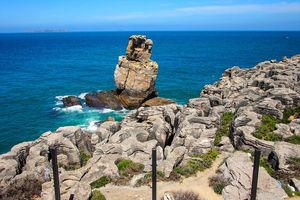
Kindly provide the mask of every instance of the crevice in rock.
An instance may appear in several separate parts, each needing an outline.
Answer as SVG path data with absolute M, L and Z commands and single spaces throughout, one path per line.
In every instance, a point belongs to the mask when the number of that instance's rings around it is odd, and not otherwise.
M 18 164 L 16 171 L 16 173 L 17 175 L 22 173 L 22 170 L 25 165 L 26 165 L 26 161 L 27 157 L 29 154 L 29 148 L 22 150 L 17 156 L 16 160 Z

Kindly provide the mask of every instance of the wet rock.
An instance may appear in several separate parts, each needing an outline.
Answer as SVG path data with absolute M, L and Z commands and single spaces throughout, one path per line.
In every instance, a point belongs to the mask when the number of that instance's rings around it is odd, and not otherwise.
M 110 108 L 115 110 L 119 110 L 123 109 L 122 104 L 118 97 L 116 92 L 114 91 L 102 91 L 100 92 L 90 93 L 85 96 L 85 98 L 87 106 L 99 108 Z
M 82 105 L 80 99 L 78 97 L 74 96 L 67 96 L 69 97 L 64 97 L 62 100 L 64 107 L 69 107 L 78 105 Z

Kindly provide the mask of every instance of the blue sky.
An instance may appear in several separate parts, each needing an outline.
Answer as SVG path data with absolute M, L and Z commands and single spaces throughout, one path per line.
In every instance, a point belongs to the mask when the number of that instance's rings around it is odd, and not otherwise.
M 300 0 L 277 1 L 257 0 L 254 1 L 246 0 L 241 1 L 233 0 L 150 0 L 145 1 L 129 0 L 48 0 L 0 0 L 0 32 L 20 32 L 33 30 L 52 29 L 67 29 L 71 31 L 116 31 L 139 30 L 300 30 Z

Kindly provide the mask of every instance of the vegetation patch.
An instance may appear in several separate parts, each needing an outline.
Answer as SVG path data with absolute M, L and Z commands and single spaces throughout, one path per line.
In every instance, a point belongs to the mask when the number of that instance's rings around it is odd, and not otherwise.
M 144 165 L 139 163 L 136 163 L 130 160 L 123 159 L 116 162 L 116 165 L 118 169 L 120 176 L 119 178 L 113 180 L 113 183 L 116 185 L 124 185 L 128 184 L 128 183 L 134 175 L 140 174 L 143 173 L 144 167 Z
M 215 146 L 219 144 L 221 141 L 222 136 L 229 136 L 230 126 L 234 118 L 234 114 L 231 112 L 225 112 L 223 115 L 221 125 L 219 129 L 217 131 L 215 136 L 214 143 Z
M 106 176 L 103 176 L 101 177 L 95 181 L 90 184 L 90 186 L 93 188 L 91 189 L 103 187 L 111 182 L 111 179 L 110 178 Z
M 220 153 L 218 150 L 214 149 L 213 149 L 206 154 L 193 156 L 193 159 L 189 160 L 185 165 L 176 167 L 175 170 L 175 172 L 181 175 L 188 177 L 195 174 L 199 171 L 202 171 L 206 169 L 211 167 L 214 161 Z
M 285 110 L 283 113 L 283 119 L 281 121 L 282 123 L 286 123 L 287 124 L 291 122 L 292 120 L 300 117 L 300 106 L 298 106 L 298 107 Z
M 82 150 L 80 152 L 80 157 L 81 167 L 86 165 L 89 159 L 91 159 L 92 156 L 86 153 Z
M 92 195 L 91 200 L 106 200 L 105 196 L 98 190 L 94 190 L 93 192 L 92 190 Z
M 0 187 L 0 199 L 10 200 L 23 199 L 39 199 L 42 191 L 42 185 L 43 181 L 34 177 L 28 176 L 26 178 L 13 181 L 10 184 L 3 188 Z
M 283 140 L 282 136 L 274 133 L 273 131 L 276 130 L 276 124 L 279 123 L 279 120 L 278 120 L 274 117 L 270 115 L 263 115 L 262 118 L 262 123 L 255 133 L 253 134 L 256 138 L 269 141 L 281 141 Z
M 213 188 L 214 192 L 218 194 L 222 194 L 222 190 L 228 185 L 230 184 L 229 180 L 228 179 L 224 179 L 221 175 L 216 175 L 218 176 L 214 176 L 209 179 L 209 186 Z
M 271 177 L 274 177 L 275 173 L 275 171 L 268 162 L 266 158 L 261 158 L 260 161 L 260 163 L 259 163 L 261 167 L 265 168 L 268 173 Z
M 191 191 L 174 191 L 169 193 L 171 194 L 173 198 L 171 199 L 178 200 L 200 200 L 199 195 Z M 164 198 L 161 198 L 161 200 L 164 200 Z
M 63 167 L 66 171 L 71 171 L 76 170 L 80 168 L 80 165 L 78 164 L 71 164 L 67 165 L 59 165 L 59 167 Z
M 118 169 L 121 176 L 123 176 L 127 177 L 135 175 L 143 172 L 144 169 L 144 165 L 143 164 L 132 162 L 134 161 L 123 159 L 125 160 L 121 160 L 116 163 Z
M 300 136 L 295 135 L 290 137 L 289 137 L 285 139 L 285 141 L 293 144 L 296 144 L 300 145 Z

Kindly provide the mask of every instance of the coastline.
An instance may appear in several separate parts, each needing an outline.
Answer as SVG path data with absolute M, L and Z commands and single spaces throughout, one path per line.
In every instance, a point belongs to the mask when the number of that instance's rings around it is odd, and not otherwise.
M 32 175 L 45 178 L 45 173 L 50 175 L 51 169 L 45 153 L 50 145 L 59 145 L 59 162 L 64 166 L 77 166 L 74 170 L 68 171 L 61 168 L 61 180 L 62 196 L 67 199 L 71 192 L 75 192 L 75 196 L 85 200 L 91 196 L 91 189 L 89 184 L 100 177 L 108 176 L 114 179 L 120 177 L 115 161 L 119 159 L 130 159 L 137 163 L 143 163 L 145 173 L 151 169 L 149 157 L 152 147 L 157 146 L 160 155 L 158 159 L 158 169 L 168 177 L 176 166 L 184 166 L 193 155 L 208 154 L 214 147 L 234 161 L 236 154 L 233 149 L 252 149 L 253 147 L 262 149 L 267 156 L 274 150 L 278 156 L 280 169 L 289 170 L 285 154 L 298 156 L 300 151 L 300 145 L 290 143 L 282 141 L 267 141 L 253 137 L 253 133 L 261 123 L 262 115 L 271 115 L 279 119 L 283 118 L 284 109 L 299 106 L 300 55 L 278 61 L 268 61 L 260 63 L 249 69 L 241 69 L 236 67 L 226 70 L 220 80 L 212 85 L 208 85 L 203 89 L 199 98 L 190 99 L 189 103 L 183 106 L 174 104 L 164 106 L 142 107 L 127 114 L 121 122 L 109 121 L 103 122 L 97 129 L 96 133 L 90 134 L 77 127 L 61 127 L 55 133 L 47 132 L 41 135 L 36 141 L 24 142 L 15 146 L 8 152 L 0 156 L 0 182 L 2 186 Z M 230 134 L 231 143 L 224 135 L 219 144 L 214 146 L 214 141 L 224 113 L 231 112 L 235 115 Z M 261 171 L 272 191 L 279 200 L 287 196 L 281 187 L 275 186 L 275 180 L 262 167 Z M 223 198 L 228 199 L 235 195 L 234 191 L 247 196 L 250 191 L 246 189 L 248 183 L 242 181 L 233 189 L 224 187 Z M 41 198 L 48 199 L 53 195 L 51 177 L 48 177 L 43 184 Z M 286 131 L 282 133 L 284 138 L 289 138 L 290 134 L 297 135 L 300 127 L 299 119 L 295 118 L 287 125 L 289 129 L 293 127 L 294 132 Z M 80 166 L 80 151 L 92 156 L 85 166 Z M 239 157 L 245 159 L 245 163 L 238 163 L 247 166 L 252 164 L 246 153 L 238 152 Z M 259 185 L 261 197 L 266 197 L 269 190 Z M 226 171 L 230 164 L 221 165 L 221 173 L 226 176 Z M 282 130 L 283 125 L 278 124 L 278 129 Z M 237 181 L 235 177 L 231 177 L 231 182 Z M 70 188 L 70 179 L 72 183 Z

